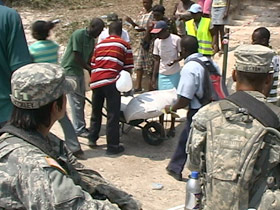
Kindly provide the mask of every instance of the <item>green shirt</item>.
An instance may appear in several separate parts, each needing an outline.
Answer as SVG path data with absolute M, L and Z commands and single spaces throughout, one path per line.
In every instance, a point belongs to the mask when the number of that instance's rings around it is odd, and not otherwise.
M 14 9 L 9 8 L 5 6 L 0 6 L 0 122 L 3 122 L 9 120 L 13 105 L 12 104 L 10 99 L 11 89 L 11 78 L 12 72 L 21 67 L 27 64 L 31 63 L 31 58 L 29 53 L 23 28 L 20 16 Z
M 86 29 L 79 29 L 72 33 L 62 60 L 61 65 L 65 70 L 66 75 L 73 76 L 82 76 L 83 74 L 83 67 L 80 66 L 75 60 L 74 56 L 74 52 L 79 52 L 82 56 L 83 60 L 87 63 L 89 63 L 94 47 L 95 43 L 94 38 L 89 36 Z

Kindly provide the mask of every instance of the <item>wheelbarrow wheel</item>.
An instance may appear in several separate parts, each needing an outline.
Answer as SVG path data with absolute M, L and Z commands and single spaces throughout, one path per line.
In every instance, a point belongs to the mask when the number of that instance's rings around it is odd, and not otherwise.
M 162 143 L 164 139 L 164 129 L 162 125 L 160 123 L 156 122 L 153 121 L 148 123 L 143 127 L 142 132 L 143 137 L 146 142 L 151 145 L 158 145 Z

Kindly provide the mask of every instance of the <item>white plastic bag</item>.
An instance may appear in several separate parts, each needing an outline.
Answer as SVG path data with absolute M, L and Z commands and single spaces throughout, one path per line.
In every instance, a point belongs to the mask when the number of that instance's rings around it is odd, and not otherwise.
M 131 90 L 133 85 L 132 83 L 132 79 L 130 73 L 124 70 L 123 69 L 120 73 L 120 75 L 117 81 L 116 82 L 116 87 L 119 92 L 127 92 Z

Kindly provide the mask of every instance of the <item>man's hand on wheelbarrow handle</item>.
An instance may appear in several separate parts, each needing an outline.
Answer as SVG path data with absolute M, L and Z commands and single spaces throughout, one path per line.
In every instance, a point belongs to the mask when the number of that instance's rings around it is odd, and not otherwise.
M 166 114 L 172 114 L 170 115 L 174 118 L 180 118 L 180 117 L 176 112 L 172 110 L 172 106 L 170 105 L 166 105 L 164 109 L 161 111 Z

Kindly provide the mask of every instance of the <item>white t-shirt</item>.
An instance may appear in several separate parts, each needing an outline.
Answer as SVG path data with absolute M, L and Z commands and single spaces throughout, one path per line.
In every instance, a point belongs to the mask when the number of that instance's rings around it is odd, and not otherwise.
M 154 45 L 153 54 L 156 55 L 160 56 L 160 62 L 159 73 L 162 74 L 167 75 L 171 75 L 176 73 L 180 71 L 180 66 L 178 62 L 170 66 L 166 65 L 178 58 L 181 51 L 181 47 L 180 42 L 181 38 L 179 36 L 172 34 L 171 33 L 169 37 L 165 39 L 161 39 L 157 38 L 154 43 Z
M 98 43 L 107 38 L 108 36 L 109 38 L 109 30 L 108 28 L 104 28 L 102 32 L 101 33 L 98 38 L 98 42 L 96 43 Z M 129 43 L 130 41 L 129 35 L 127 31 L 124 29 L 122 29 L 122 33 L 121 38 L 125 41 Z

